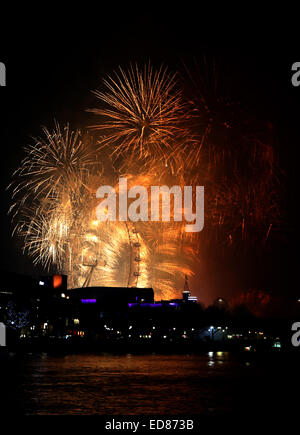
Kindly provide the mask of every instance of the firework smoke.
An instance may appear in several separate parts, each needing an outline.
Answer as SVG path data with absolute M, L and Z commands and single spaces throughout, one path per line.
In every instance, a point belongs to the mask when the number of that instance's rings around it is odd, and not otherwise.
M 15 226 L 14 231 L 24 239 L 24 249 L 32 256 L 35 263 L 68 274 L 69 287 L 102 286 L 122 286 L 153 287 L 158 297 L 168 298 L 177 296 L 182 287 L 185 275 L 192 275 L 200 255 L 214 248 L 268 240 L 279 221 L 278 192 L 278 171 L 273 148 L 263 136 L 253 134 L 255 127 L 244 120 L 239 106 L 218 94 L 214 74 L 213 85 L 205 87 L 199 71 L 189 74 L 193 92 L 187 92 L 184 83 L 178 81 L 177 76 L 162 67 L 156 71 L 148 64 L 142 69 L 135 65 L 127 71 L 120 68 L 118 72 L 103 81 L 103 90 L 94 91 L 100 106 L 91 110 L 99 119 L 92 129 L 97 135 L 96 140 L 78 131 L 72 131 L 67 124 L 63 129 L 56 122 L 53 131 L 43 128 L 44 137 L 35 139 L 33 144 L 25 148 L 25 158 L 15 173 L 11 184 L 13 203 L 10 210 Z M 107 184 L 115 186 L 119 177 L 127 177 L 130 186 L 141 185 L 147 188 L 154 185 L 205 185 L 205 227 L 202 233 L 185 233 L 183 222 L 99 222 L 96 217 L 96 189 Z

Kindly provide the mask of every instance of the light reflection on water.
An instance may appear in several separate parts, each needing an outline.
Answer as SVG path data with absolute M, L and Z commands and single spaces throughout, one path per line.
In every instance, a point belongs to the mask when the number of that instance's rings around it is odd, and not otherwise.
M 55 356 L 44 353 L 37 355 L 27 355 L 11 367 L 10 377 L 15 380 L 10 385 L 9 401 L 11 406 L 15 407 L 17 412 L 27 414 L 168 414 L 176 415 L 183 414 L 227 414 L 238 408 L 243 400 L 250 397 L 255 383 L 258 385 L 265 372 L 252 363 L 225 352 L 210 353 L 198 355 L 144 355 L 78 354 L 62 356 Z

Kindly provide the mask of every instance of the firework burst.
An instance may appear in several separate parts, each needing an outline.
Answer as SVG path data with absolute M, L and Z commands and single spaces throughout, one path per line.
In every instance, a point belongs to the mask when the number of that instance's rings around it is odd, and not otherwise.
M 192 276 L 200 253 L 234 245 L 236 241 L 246 243 L 257 242 L 257 233 L 263 242 L 269 238 L 274 226 L 279 222 L 277 161 L 273 148 L 266 139 L 252 133 L 257 128 L 242 119 L 240 106 L 219 95 L 214 74 L 213 87 L 203 90 L 203 83 L 191 76 L 194 89 L 192 96 L 182 92 L 175 74 L 162 67 L 156 71 L 148 64 L 142 69 L 135 65 L 126 71 L 121 68 L 116 74 L 104 80 L 104 90 L 94 91 L 102 106 L 91 111 L 98 116 L 99 122 L 92 127 L 99 132 L 96 143 L 78 130 L 72 131 L 68 124 L 62 128 L 56 122 L 53 131 L 43 128 L 44 137 L 35 139 L 33 145 L 24 148 L 26 155 L 11 184 L 13 203 L 10 209 L 15 225 L 15 232 L 24 239 L 24 248 L 36 263 L 48 268 L 52 266 L 57 270 L 68 275 L 69 287 L 101 286 L 122 286 L 153 287 L 158 297 L 167 298 L 177 296 L 186 275 Z M 163 185 L 172 186 L 205 185 L 205 226 L 202 233 L 185 233 L 183 222 L 149 222 L 99 222 L 96 217 L 96 191 L 100 185 L 116 186 L 119 177 L 127 177 L 129 187 L 140 184 L 148 189 L 152 186 Z M 122 161 L 116 170 L 116 160 Z
M 280 173 L 277 156 L 272 143 L 272 128 L 270 124 L 256 119 L 245 105 L 233 98 L 234 92 L 228 81 L 219 79 L 219 70 L 224 74 L 225 68 L 216 68 L 216 62 L 204 58 L 201 63 L 196 62 L 192 69 L 185 68 L 189 79 L 184 82 L 184 94 L 186 102 L 186 120 L 190 133 L 190 140 L 185 149 L 185 160 L 189 170 L 185 172 L 185 181 L 193 185 L 204 185 L 206 193 L 205 218 L 205 227 L 202 234 L 188 236 L 194 238 L 195 245 L 225 245 L 232 246 L 241 242 L 248 244 L 254 243 L 261 247 L 270 234 L 271 229 L 279 226 L 280 222 Z
M 26 156 L 17 170 L 14 175 L 18 180 L 13 192 L 14 197 L 20 193 L 23 195 L 23 201 L 32 193 L 40 197 L 47 198 L 57 193 L 64 185 L 77 187 L 77 181 L 81 179 L 88 172 L 91 165 L 95 163 L 95 155 L 93 152 L 82 139 L 80 130 L 71 131 L 68 124 L 61 129 L 59 124 L 55 121 L 55 128 L 51 133 L 47 128 L 43 127 L 44 138 L 38 138 L 34 139 L 34 144 L 25 148 Z
M 126 73 L 121 67 L 118 72 L 104 80 L 104 90 L 94 92 L 103 107 L 90 110 L 100 117 L 99 123 L 92 127 L 98 130 L 103 134 L 99 140 L 100 146 L 107 145 L 112 151 L 112 156 L 118 157 L 122 155 L 133 162 L 139 160 L 144 163 L 148 164 L 152 161 L 161 161 L 172 166 L 176 157 L 179 163 L 178 145 L 183 139 L 186 133 L 182 123 L 184 112 L 184 106 L 177 80 L 176 75 L 168 72 L 167 68 L 160 67 L 156 72 L 149 63 L 143 69 L 132 65 Z

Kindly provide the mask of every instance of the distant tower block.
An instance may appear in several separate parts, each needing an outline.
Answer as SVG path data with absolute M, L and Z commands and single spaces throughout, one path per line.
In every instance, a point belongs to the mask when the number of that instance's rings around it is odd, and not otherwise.
M 188 283 L 188 277 L 189 276 L 185 275 L 185 280 L 183 294 L 182 292 L 183 296 L 183 300 L 188 301 L 190 296 L 190 291 Z
M 130 247 L 130 259 L 129 270 L 128 283 L 127 287 L 131 288 L 132 287 L 138 287 L 139 278 L 141 274 L 140 269 L 141 256 L 140 255 L 141 241 L 138 232 L 132 223 L 126 221 L 126 226 L 128 234 L 128 238 Z

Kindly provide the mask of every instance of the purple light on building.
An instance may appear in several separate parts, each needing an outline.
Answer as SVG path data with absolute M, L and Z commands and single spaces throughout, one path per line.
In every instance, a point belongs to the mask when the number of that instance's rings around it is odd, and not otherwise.
M 156 307 L 160 307 L 163 305 L 160 303 L 128 303 L 129 308 L 136 306 L 147 307 L 152 307 L 150 308 Z
M 81 303 L 86 304 L 92 303 L 96 303 L 96 299 L 81 299 Z

